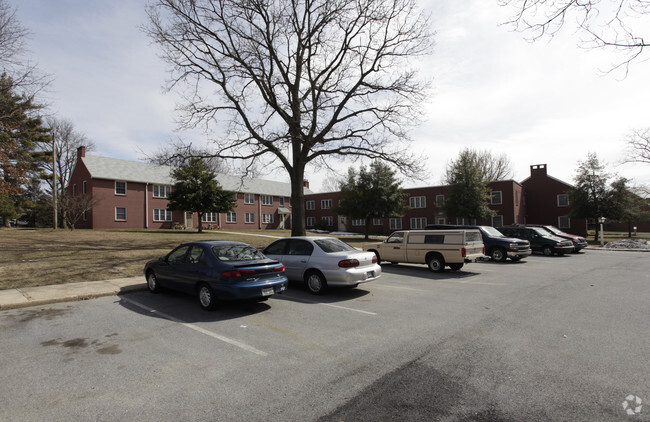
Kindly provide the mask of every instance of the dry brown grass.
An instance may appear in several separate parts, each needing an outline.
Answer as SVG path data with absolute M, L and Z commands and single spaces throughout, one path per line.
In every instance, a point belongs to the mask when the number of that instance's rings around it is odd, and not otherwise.
M 289 231 L 239 232 L 235 235 L 217 231 L 208 231 L 201 234 L 187 231 L 155 231 L 51 230 L 0 229 L 0 289 L 4 289 L 85 281 L 104 280 L 142 275 L 143 266 L 147 261 L 163 255 L 182 242 L 201 239 L 228 240 L 240 240 L 257 247 L 264 247 L 275 239 L 269 237 L 246 235 L 253 234 L 282 237 L 291 235 Z

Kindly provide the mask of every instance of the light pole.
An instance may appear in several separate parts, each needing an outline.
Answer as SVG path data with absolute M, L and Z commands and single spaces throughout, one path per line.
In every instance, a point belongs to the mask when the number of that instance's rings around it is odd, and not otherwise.
M 600 217 L 598 220 L 600 224 L 600 239 L 601 247 L 605 246 L 604 245 L 604 239 L 603 226 L 606 220 L 606 218 L 604 217 Z
M 58 227 L 57 202 L 57 174 L 56 170 L 57 164 L 56 166 L 57 160 L 56 147 L 55 136 L 56 128 L 53 128 L 52 137 L 52 145 L 53 149 L 52 153 L 53 165 L 53 227 L 55 231 Z

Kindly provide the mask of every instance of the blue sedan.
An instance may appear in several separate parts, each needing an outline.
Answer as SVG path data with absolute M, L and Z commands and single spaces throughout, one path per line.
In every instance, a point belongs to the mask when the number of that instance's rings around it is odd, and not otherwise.
M 218 300 L 233 300 L 250 299 L 265 300 L 274 294 L 284 291 L 288 284 L 284 265 L 276 260 L 268 258 L 252 246 L 242 242 L 228 241 L 196 241 L 181 244 L 165 256 L 147 263 L 144 270 L 149 291 L 155 293 L 164 288 L 197 295 L 201 307 L 207 310 L 214 310 Z

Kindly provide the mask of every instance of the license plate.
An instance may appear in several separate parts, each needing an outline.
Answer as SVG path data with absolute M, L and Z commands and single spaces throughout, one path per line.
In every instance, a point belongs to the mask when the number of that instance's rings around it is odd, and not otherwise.
M 274 289 L 272 288 L 263 288 L 262 291 L 262 295 L 265 296 L 270 296 L 274 294 Z
M 374 271 L 370 271 L 366 273 L 366 278 L 370 278 L 374 277 Z

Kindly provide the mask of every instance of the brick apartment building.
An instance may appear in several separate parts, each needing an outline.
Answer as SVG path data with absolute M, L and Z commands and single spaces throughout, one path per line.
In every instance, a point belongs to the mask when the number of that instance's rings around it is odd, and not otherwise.
M 168 196 L 174 182 L 171 176 L 171 167 L 141 162 L 94 156 L 86 156 L 85 147 L 80 147 L 77 152 L 77 161 L 70 180 L 69 190 L 75 195 L 91 195 L 95 204 L 76 225 L 79 228 L 124 229 L 154 229 L 171 228 L 177 225 L 195 228 L 198 224 L 197 215 L 190 212 L 167 210 Z M 234 192 L 237 198 L 236 208 L 231 213 L 206 213 L 203 217 L 204 227 L 228 229 L 291 229 L 290 184 L 254 178 L 242 178 L 228 175 L 218 174 L 216 178 L 223 189 Z M 305 194 L 312 194 L 306 185 Z

